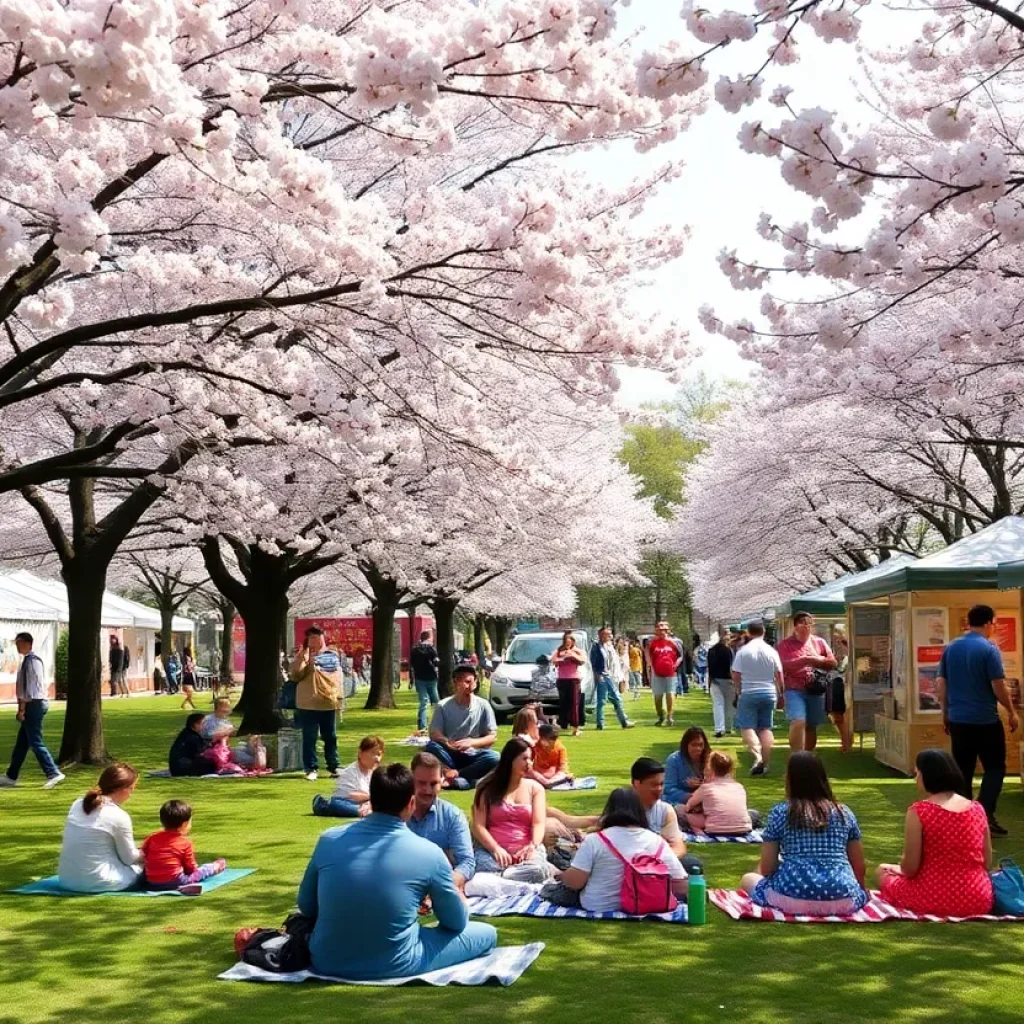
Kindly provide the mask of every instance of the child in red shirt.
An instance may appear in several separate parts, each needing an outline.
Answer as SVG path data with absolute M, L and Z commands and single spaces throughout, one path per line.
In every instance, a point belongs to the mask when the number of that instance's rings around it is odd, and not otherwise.
M 169 800 L 161 808 L 159 814 L 163 829 L 149 836 L 142 845 L 146 886 L 151 889 L 178 889 L 185 895 L 198 895 L 202 891 L 200 882 L 225 870 L 226 862 L 223 858 L 201 866 L 197 864 L 192 842 L 186 838 L 191 829 L 192 809 L 188 803 L 178 800 Z

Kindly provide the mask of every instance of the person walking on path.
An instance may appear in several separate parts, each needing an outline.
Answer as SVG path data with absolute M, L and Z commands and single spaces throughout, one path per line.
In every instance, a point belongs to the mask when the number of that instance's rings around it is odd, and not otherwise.
M 731 676 L 738 690 L 736 721 L 744 742 L 754 759 L 750 774 L 755 776 L 768 774 L 774 741 L 773 718 L 777 702 L 783 700 L 783 668 L 778 654 L 764 639 L 764 624 L 758 621 L 749 624 L 750 641 L 732 656 Z
M 695 633 L 693 637 L 693 655 L 697 685 L 704 691 L 708 691 L 708 655 L 709 645 L 701 639 L 700 635 Z
M 784 689 L 784 704 L 789 725 L 789 742 L 791 751 L 813 751 L 817 743 L 817 728 L 825 722 L 825 686 L 815 692 L 815 670 L 826 671 L 836 668 L 837 661 L 827 642 L 813 633 L 814 619 L 809 612 L 797 612 L 794 616 L 793 633 L 778 643 L 777 650 L 783 667 Z
M 674 725 L 674 695 L 678 668 L 684 659 L 670 636 L 669 624 L 663 621 L 656 624 L 655 636 L 647 644 L 646 655 L 657 716 L 656 726 L 662 726 L 666 720 L 669 726 Z
M 438 669 L 440 662 L 439 656 L 435 648 L 431 643 L 431 631 L 422 631 L 419 642 L 410 652 L 410 672 L 418 698 L 417 727 L 418 734 L 424 734 L 427 727 L 427 705 L 435 706 L 439 703 L 438 686 Z
M 556 682 L 559 698 L 558 722 L 562 729 L 573 728 L 573 736 L 579 736 L 585 722 L 584 699 L 582 684 L 582 668 L 586 658 L 584 652 L 577 647 L 574 635 L 571 631 L 565 631 L 562 642 L 553 655 L 552 661 L 556 667 Z
M 616 650 L 613 644 L 611 630 L 606 627 L 599 630 L 597 639 L 592 646 L 590 652 L 590 663 L 593 670 L 596 688 L 596 726 L 599 731 L 604 729 L 604 706 L 606 701 L 610 701 L 622 728 L 632 728 L 635 724 L 628 719 L 623 708 L 621 696 L 618 690 L 618 683 L 623 677 L 624 673 Z
M 643 651 L 639 643 L 635 640 L 631 640 L 628 645 L 629 661 L 629 684 L 634 700 L 638 700 L 643 684 Z
M 48 684 L 44 665 L 41 658 L 33 651 L 33 636 L 26 632 L 19 632 L 15 638 L 15 644 L 22 661 L 16 677 L 17 719 L 20 724 L 8 769 L 5 775 L 0 776 L 0 787 L 9 788 L 15 786 L 29 749 L 34 753 L 46 779 L 43 789 L 51 789 L 65 779 L 44 743 L 42 731 L 43 720 L 49 708 L 48 697 Z
M 681 659 L 676 670 L 675 696 L 689 695 L 689 675 L 691 668 L 691 656 L 682 639 L 670 631 L 669 637 L 679 653 Z
M 111 635 L 109 639 L 108 658 L 108 663 L 110 678 L 110 697 L 117 697 L 121 691 L 120 686 L 124 673 L 124 653 L 121 647 L 119 639 L 116 635 Z
M 1000 651 L 990 639 L 994 631 L 995 611 L 987 605 L 976 605 L 968 611 L 968 632 L 945 647 L 939 663 L 937 686 L 945 730 L 950 735 L 952 754 L 963 776 L 962 796 L 972 800 L 972 782 L 977 760 L 981 761 L 983 775 L 978 801 L 985 810 L 991 834 L 1003 837 L 1009 833 L 996 821 L 995 812 L 1005 773 L 1006 749 L 1005 732 L 997 710 L 1000 704 L 1005 708 L 1011 733 L 1016 731 L 1019 723 L 1005 678 Z
M 726 707 L 731 712 L 733 686 L 731 673 L 734 654 L 728 643 L 728 632 L 723 632 L 720 636 L 718 642 L 707 651 L 707 674 L 709 682 L 709 689 L 712 700 L 715 735 L 720 738 L 726 730 Z

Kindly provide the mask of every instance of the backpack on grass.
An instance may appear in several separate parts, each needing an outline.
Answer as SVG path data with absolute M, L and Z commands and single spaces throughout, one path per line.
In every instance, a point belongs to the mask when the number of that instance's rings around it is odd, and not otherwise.
M 666 845 L 661 841 L 655 854 L 638 853 L 628 860 L 620 853 L 603 832 L 597 832 L 598 837 L 623 864 L 624 870 L 620 898 L 623 912 L 639 916 L 674 911 L 678 904 L 672 889 L 672 882 L 668 866 L 660 859 Z

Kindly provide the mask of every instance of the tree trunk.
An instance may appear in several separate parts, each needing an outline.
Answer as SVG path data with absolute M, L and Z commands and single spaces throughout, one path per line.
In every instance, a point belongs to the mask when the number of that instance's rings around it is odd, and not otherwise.
M 79 555 L 61 571 L 66 585 L 69 613 L 67 704 L 62 741 L 58 757 L 60 763 L 106 764 L 111 760 L 105 746 L 102 717 L 102 676 L 100 646 L 102 603 L 105 586 L 107 563 L 98 559 L 84 559 Z
M 233 625 L 236 612 L 234 603 L 224 597 L 217 606 L 222 619 L 223 627 L 220 646 L 220 678 L 222 685 L 226 683 L 230 685 L 233 681 L 234 646 L 233 641 Z
M 474 636 L 474 649 L 481 666 L 486 658 L 486 650 L 484 642 L 486 615 L 479 614 L 475 617 L 473 626 Z
M 281 677 L 280 623 L 283 610 L 287 608 L 287 596 L 268 587 L 260 595 L 254 593 L 252 600 L 245 600 L 239 610 L 245 624 L 246 638 L 246 661 L 242 695 L 235 709 L 242 714 L 240 734 L 275 734 L 281 725 L 277 706 Z
M 512 624 L 512 620 L 505 617 L 496 617 L 494 621 L 495 633 L 495 643 L 499 653 L 504 653 L 508 642 L 508 636 Z
M 444 597 L 435 597 L 430 602 L 436 625 L 436 646 L 440 663 L 438 670 L 438 692 L 440 697 L 450 696 L 452 692 L 452 672 L 454 664 L 455 647 L 454 642 L 454 615 L 459 602 L 455 599 Z
M 394 709 L 395 703 L 392 685 L 394 656 L 394 619 L 399 606 L 399 592 L 396 582 L 373 572 L 368 577 L 374 596 L 371 612 L 373 633 L 372 643 L 370 688 L 364 709 Z
M 168 659 L 172 651 L 173 639 L 173 619 L 176 608 L 167 595 L 161 595 L 159 607 L 161 622 L 160 636 L 161 640 L 161 660 L 163 667 L 165 680 L 169 680 L 169 674 L 167 670 Z

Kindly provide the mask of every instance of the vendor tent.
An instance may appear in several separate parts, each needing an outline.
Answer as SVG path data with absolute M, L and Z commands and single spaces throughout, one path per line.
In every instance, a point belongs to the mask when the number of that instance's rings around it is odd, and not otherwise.
M 906 554 L 898 554 L 863 571 L 847 574 L 812 590 L 791 597 L 777 609 L 777 617 L 788 618 L 798 612 L 807 612 L 813 615 L 830 616 L 843 616 L 847 610 L 846 592 L 850 587 L 868 582 L 882 576 L 886 576 L 917 561 L 916 557 Z

